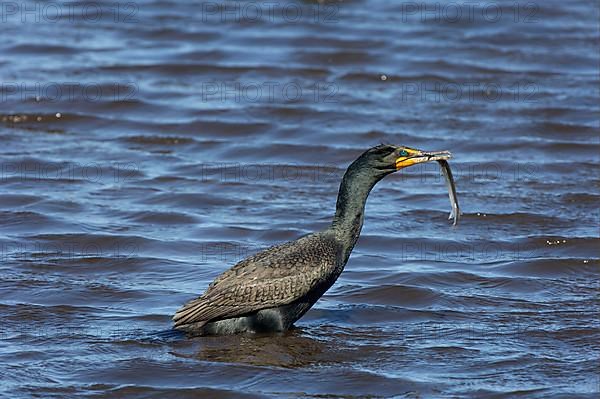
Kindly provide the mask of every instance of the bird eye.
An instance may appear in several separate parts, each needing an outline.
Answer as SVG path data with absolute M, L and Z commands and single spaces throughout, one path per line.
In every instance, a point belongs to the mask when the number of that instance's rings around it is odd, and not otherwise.
M 408 152 L 407 151 L 403 149 L 400 153 L 401 156 L 408 156 Z

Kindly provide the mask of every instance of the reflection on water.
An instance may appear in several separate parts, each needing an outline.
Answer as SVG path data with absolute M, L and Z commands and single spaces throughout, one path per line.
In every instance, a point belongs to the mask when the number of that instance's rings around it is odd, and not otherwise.
M 240 363 L 261 366 L 269 366 L 293 368 L 313 366 L 333 361 L 327 353 L 330 346 L 326 343 L 306 335 L 302 335 L 301 331 L 295 330 L 286 333 L 262 336 L 246 336 L 206 337 L 201 339 L 200 348 L 195 357 L 200 360 L 233 363 Z M 334 355 L 340 355 L 335 351 Z

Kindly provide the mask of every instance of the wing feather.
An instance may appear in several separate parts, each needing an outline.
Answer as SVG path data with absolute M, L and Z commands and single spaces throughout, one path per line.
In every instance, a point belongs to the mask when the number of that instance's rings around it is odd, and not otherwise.
M 187 303 L 174 314 L 175 328 L 181 328 L 194 323 L 204 324 L 209 321 L 242 316 L 263 309 L 286 305 L 306 295 L 333 272 L 339 263 L 338 246 L 334 241 L 308 236 L 297 241 L 270 248 L 241 262 L 221 275 L 211 284 L 203 295 Z

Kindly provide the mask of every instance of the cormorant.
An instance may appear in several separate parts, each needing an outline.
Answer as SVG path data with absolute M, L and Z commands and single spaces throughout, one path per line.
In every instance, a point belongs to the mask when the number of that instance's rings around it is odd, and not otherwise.
M 284 331 L 305 314 L 312 306 L 333 284 L 341 273 L 360 234 L 363 223 L 365 203 L 372 188 L 385 176 L 409 166 L 430 161 L 445 161 L 452 156 L 449 151 L 427 152 L 403 146 L 379 145 L 364 152 L 349 166 L 344 175 L 339 189 L 335 215 L 330 226 L 323 231 L 310 234 L 293 241 L 274 246 L 241 261 L 215 279 L 201 296 L 188 302 L 176 312 L 173 318 L 175 328 L 196 335 L 230 334 L 245 332 L 265 332 Z

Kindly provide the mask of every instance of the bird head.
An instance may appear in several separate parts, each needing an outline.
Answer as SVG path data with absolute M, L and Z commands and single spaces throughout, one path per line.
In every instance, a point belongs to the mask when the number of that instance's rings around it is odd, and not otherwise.
M 448 160 L 451 156 L 450 151 L 438 151 L 432 152 L 424 151 L 404 146 L 383 144 L 371 148 L 362 154 L 358 160 L 364 166 L 368 166 L 378 173 L 384 175 L 395 172 L 407 167 L 421 163 L 442 160 Z

